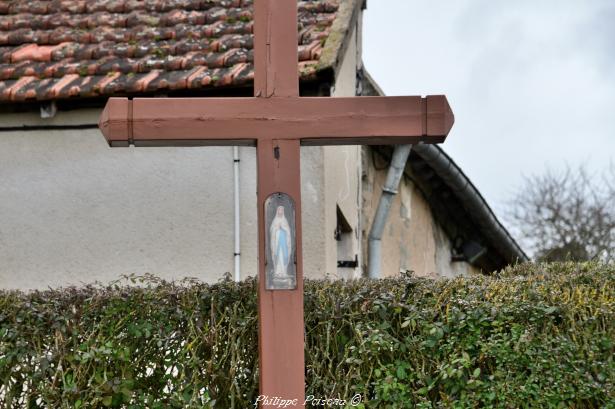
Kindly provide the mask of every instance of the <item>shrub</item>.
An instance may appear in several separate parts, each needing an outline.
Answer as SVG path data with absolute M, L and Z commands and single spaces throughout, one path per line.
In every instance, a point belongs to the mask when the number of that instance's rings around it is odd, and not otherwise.
M 506 408 L 615 407 L 615 266 L 567 263 L 544 265 L 521 265 L 504 270 L 494 277 L 476 277 L 437 281 L 409 276 L 375 281 L 305 281 L 306 361 L 307 395 L 347 399 L 359 392 L 365 408 L 457 408 L 490 407 Z M 105 407 L 144 408 L 251 408 L 258 392 L 257 321 L 257 285 L 255 279 L 236 284 L 227 280 L 211 285 L 189 280 L 172 284 L 146 276 L 140 286 L 112 285 L 30 292 L 0 291 L 0 408 L 82 408 Z

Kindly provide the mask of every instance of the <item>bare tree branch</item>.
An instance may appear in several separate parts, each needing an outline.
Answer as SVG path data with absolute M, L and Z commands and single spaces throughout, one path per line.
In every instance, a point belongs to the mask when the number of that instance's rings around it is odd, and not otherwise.
M 569 166 L 560 174 L 548 170 L 543 176 L 537 175 L 525 177 L 523 187 L 508 204 L 507 219 L 521 238 L 522 242 L 531 249 L 536 259 L 549 261 L 562 260 L 600 260 L 606 262 L 615 261 L 615 165 L 611 164 L 608 170 L 597 176 L 590 174 L 584 165 L 572 170 Z

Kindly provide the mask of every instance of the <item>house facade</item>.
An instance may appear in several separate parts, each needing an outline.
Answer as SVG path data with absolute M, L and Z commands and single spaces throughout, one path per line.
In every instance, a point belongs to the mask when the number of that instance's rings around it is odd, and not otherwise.
M 235 197 L 235 156 L 232 147 L 148 148 L 108 148 L 96 125 L 108 96 L 196 97 L 249 96 L 252 92 L 252 0 L 181 1 L 68 1 L 1 2 L 0 7 L 0 287 L 28 289 L 114 280 L 125 274 L 154 274 L 167 279 L 193 277 L 212 282 L 235 270 L 235 224 L 238 219 L 242 279 L 257 272 L 256 156 L 254 148 L 239 147 L 239 197 Z M 382 272 L 387 276 L 412 269 L 417 275 L 446 276 L 492 271 L 526 256 L 497 220 L 476 189 L 440 148 L 424 146 L 413 150 L 391 209 L 383 238 Z M 307 277 L 357 278 L 365 275 L 368 256 L 367 238 L 390 160 L 391 148 L 351 146 L 302 147 L 301 162 L 304 272 Z M 362 15 L 366 3 L 355 0 L 299 1 L 299 67 L 302 96 L 347 96 L 374 95 L 382 93 L 364 69 L 361 57 Z

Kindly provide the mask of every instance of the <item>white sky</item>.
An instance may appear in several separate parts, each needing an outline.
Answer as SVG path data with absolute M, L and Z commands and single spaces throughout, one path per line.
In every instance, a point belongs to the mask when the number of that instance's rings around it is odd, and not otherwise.
M 443 147 L 470 178 L 500 217 L 504 205 L 522 182 L 522 175 L 541 174 L 548 168 L 558 169 L 567 164 L 587 163 L 593 171 L 599 171 L 615 161 L 615 0 L 369 0 L 364 17 L 364 45 L 363 56 L 366 68 L 388 95 L 446 94 L 456 116 L 456 123 Z

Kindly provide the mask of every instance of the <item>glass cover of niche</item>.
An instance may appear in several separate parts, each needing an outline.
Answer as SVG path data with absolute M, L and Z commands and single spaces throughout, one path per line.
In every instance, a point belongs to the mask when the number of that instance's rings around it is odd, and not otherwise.
M 296 289 L 297 284 L 296 261 L 296 237 L 295 214 L 295 206 L 291 197 L 283 193 L 274 193 L 267 198 L 264 205 L 266 238 L 265 244 L 266 262 L 266 290 L 289 290 Z

